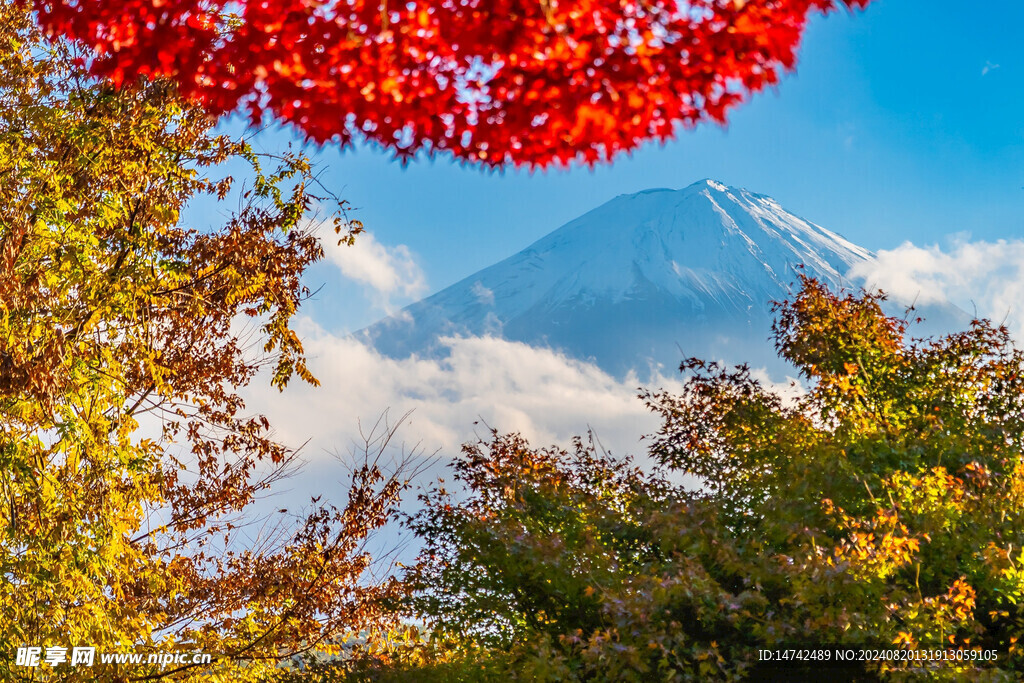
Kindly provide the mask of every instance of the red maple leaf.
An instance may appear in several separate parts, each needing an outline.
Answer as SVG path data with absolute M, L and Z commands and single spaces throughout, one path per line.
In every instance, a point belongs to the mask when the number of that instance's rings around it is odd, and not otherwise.
M 347 145 L 359 135 L 407 157 L 419 151 L 448 151 L 460 159 L 491 165 L 543 166 L 581 161 L 591 164 L 631 150 L 647 140 L 667 140 L 679 126 L 692 126 L 704 120 L 724 122 L 728 111 L 751 93 L 778 81 L 780 71 L 794 67 L 796 50 L 810 12 L 827 12 L 839 5 L 863 8 L 868 0 L 408 0 L 32 0 L 39 22 L 50 35 L 64 37 L 95 50 L 90 72 L 120 83 L 161 75 L 175 80 L 182 94 L 217 116 L 241 109 L 257 122 L 267 115 L 298 128 L 309 140 Z

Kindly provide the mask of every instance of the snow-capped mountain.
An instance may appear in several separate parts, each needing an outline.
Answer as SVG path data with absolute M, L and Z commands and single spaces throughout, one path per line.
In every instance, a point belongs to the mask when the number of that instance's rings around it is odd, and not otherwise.
M 786 370 L 770 344 L 771 301 L 789 297 L 797 266 L 834 288 L 857 286 L 843 277 L 852 266 L 874 256 L 868 251 L 819 226 L 791 214 L 771 198 L 706 179 L 680 190 L 655 189 L 618 197 L 559 228 L 522 251 L 384 319 L 359 333 L 382 353 L 394 357 L 444 353 L 437 340 L 445 336 L 489 335 L 560 349 L 573 358 L 590 359 L 617 376 L 634 368 L 642 378 L 659 365 L 670 372 L 687 355 L 765 367 L 778 375 Z

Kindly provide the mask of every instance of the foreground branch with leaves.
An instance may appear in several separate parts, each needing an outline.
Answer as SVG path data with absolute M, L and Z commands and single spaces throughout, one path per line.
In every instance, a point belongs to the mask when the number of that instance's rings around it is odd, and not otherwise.
M 798 368 L 809 386 L 799 398 L 785 400 L 742 367 L 733 370 L 691 359 L 682 365 L 688 377 L 683 393 L 645 392 L 642 397 L 663 421 L 649 448 L 662 469 L 648 474 L 579 441 L 571 451 L 532 448 L 518 436 L 499 436 L 468 446 L 454 466 L 454 484 L 424 492 L 424 510 L 410 521 L 425 545 L 421 565 L 408 576 L 416 590 L 406 608 L 421 627 L 389 649 L 372 651 L 333 680 L 709 681 L 763 680 L 772 672 L 758 661 L 758 648 L 833 644 L 853 647 L 993 650 L 998 656 L 973 663 L 921 660 L 860 663 L 828 673 L 832 680 L 1019 680 L 1023 667 L 1024 607 L 1024 353 L 1014 347 L 1005 329 L 975 320 L 967 331 L 931 341 L 907 341 L 905 321 L 884 316 L 878 295 L 837 295 L 807 278 L 799 295 L 778 307 L 775 334 L 778 351 Z M 821 671 L 814 663 L 780 670 L 772 680 L 799 680 Z M 698 491 L 671 484 L 684 473 L 700 478 Z
M 353 473 L 347 504 L 315 508 L 295 527 L 279 526 L 276 534 L 241 525 L 247 506 L 291 465 L 296 454 L 272 439 L 268 420 L 248 414 L 238 392 L 269 362 L 273 385 L 283 388 L 293 374 L 314 384 L 291 322 L 306 292 L 299 277 L 323 252 L 304 220 L 313 206 L 310 163 L 300 155 L 285 155 L 274 172 L 262 172 L 259 159 L 244 142 L 213 134 L 207 113 L 179 101 L 171 84 L 156 82 L 122 90 L 83 76 L 70 46 L 44 43 L 17 2 L 0 7 L 0 615 L 0 678 L 7 680 L 136 680 L 195 677 L 207 681 L 268 680 L 291 656 L 371 627 L 384 617 L 378 602 L 393 591 L 393 581 L 364 581 L 366 536 L 386 521 L 403 485 L 368 461 Z M 18 668 L 13 653 L 20 646 L 95 646 L 99 652 L 207 652 L 215 663 L 200 670 L 151 666 Z M 230 159 L 247 161 L 252 172 L 233 212 L 224 208 L 232 180 L 211 178 L 217 165 Z M 204 231 L 181 226 L 181 213 L 189 202 L 202 198 L 228 217 L 225 225 Z
M 865 8 L 871 0 L 480 0 L 389 2 L 385 0 L 100 0 L 27 0 L 50 35 L 70 38 L 96 52 L 87 64 L 93 74 L 129 83 L 156 75 L 174 80 L 185 96 L 217 116 L 244 108 L 258 125 L 266 113 L 318 142 L 368 139 L 407 158 L 420 151 L 449 151 L 455 158 L 493 167 L 605 162 L 650 140 L 666 141 L 683 125 L 726 120 L 726 113 L 751 94 L 779 82 L 781 73 L 795 67 L 797 49 L 810 15 L 840 8 Z

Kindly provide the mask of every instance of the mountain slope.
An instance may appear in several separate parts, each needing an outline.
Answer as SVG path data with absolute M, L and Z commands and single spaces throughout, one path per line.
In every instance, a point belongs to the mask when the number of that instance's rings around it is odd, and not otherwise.
M 835 288 L 854 286 L 843 277 L 852 265 L 873 257 L 870 252 L 823 228 L 791 214 L 771 198 L 706 179 L 681 190 L 656 189 L 618 197 L 558 229 L 518 253 L 419 302 L 359 333 L 382 353 L 396 357 L 444 353 L 437 340 L 444 335 L 490 335 L 563 350 L 572 357 L 591 360 L 617 376 L 635 368 L 642 377 L 658 365 L 671 368 L 687 355 L 765 366 L 778 374 L 785 370 L 769 343 L 771 317 L 770 302 L 788 297 L 797 266 Z

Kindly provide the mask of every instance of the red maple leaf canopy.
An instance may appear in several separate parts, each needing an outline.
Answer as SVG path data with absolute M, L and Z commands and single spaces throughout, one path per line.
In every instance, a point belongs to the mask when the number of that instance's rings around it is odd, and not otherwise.
M 840 4 L 861 9 L 871 0 L 412 0 L 32 0 L 39 21 L 48 34 L 70 39 L 95 51 L 87 66 L 93 74 L 121 83 L 157 76 L 173 78 L 184 96 L 217 115 L 243 110 L 258 124 L 267 115 L 293 126 L 314 142 L 347 145 L 360 136 L 407 157 L 421 151 L 449 151 L 458 159 L 494 166 L 532 166 L 605 161 L 648 140 L 668 140 L 679 125 L 692 126 L 706 119 L 724 123 L 727 111 L 750 94 L 778 81 L 780 71 L 794 67 L 796 50 L 810 12 L 828 12 Z

